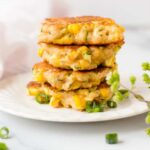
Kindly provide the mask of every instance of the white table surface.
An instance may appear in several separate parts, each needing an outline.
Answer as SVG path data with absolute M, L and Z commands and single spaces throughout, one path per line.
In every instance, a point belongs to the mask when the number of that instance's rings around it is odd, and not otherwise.
M 145 114 L 130 118 L 113 121 L 102 122 L 92 123 L 60 123 L 44 122 L 31 120 L 20 118 L 2 113 L 0 113 L 0 124 L 9 127 L 11 132 L 11 138 L 7 140 L 3 140 L 10 148 L 10 150 L 85 150 L 92 150 L 90 149 L 99 150 L 128 150 L 132 149 L 141 150 L 149 150 L 150 144 L 150 137 L 147 136 L 144 131 L 144 128 L 146 128 L 144 121 Z M 106 144 L 105 139 L 105 134 L 109 132 L 117 132 L 119 136 L 120 143 L 115 145 L 110 145 Z
M 147 127 L 144 122 L 145 114 L 134 117 L 118 120 L 104 122 L 90 123 L 63 123 L 45 122 L 25 119 L 17 117 L 1 112 L 0 113 L 0 126 L 5 126 L 9 127 L 11 134 L 11 138 L 7 140 L 0 140 L 6 143 L 11 150 L 101 150 L 135 150 L 133 149 L 140 150 L 150 150 L 150 138 L 145 134 L 144 129 Z M 142 32 L 138 29 L 131 32 L 127 32 L 126 39 L 127 45 L 131 44 L 140 46 L 143 53 L 147 52 L 149 48 L 149 55 L 150 53 L 150 36 L 149 32 Z M 110 145 L 106 144 L 105 139 L 105 134 L 111 132 L 118 132 L 120 142 L 115 145 Z M 126 65 L 131 65 L 126 62 L 125 66 Z

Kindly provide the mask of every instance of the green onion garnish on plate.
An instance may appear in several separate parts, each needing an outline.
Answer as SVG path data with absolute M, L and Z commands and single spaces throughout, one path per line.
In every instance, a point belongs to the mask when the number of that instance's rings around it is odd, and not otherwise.
M 92 101 L 91 103 L 91 101 L 87 101 L 86 104 L 86 112 L 90 113 L 93 112 L 103 112 L 104 110 L 104 104 L 96 101 Z
M 110 108 L 116 108 L 117 107 L 117 103 L 114 101 L 111 100 L 107 101 L 107 106 Z
M 9 138 L 9 129 L 7 127 L 3 127 L 1 128 L 0 129 L 0 138 L 5 139 Z
M 109 144 L 117 144 L 118 142 L 118 137 L 117 133 L 110 133 L 106 134 L 106 135 L 105 139 L 106 137 L 106 142 Z
M 43 93 L 38 93 L 40 94 L 37 94 L 35 98 L 38 103 L 43 104 L 48 104 L 50 101 L 50 96 Z
M 2 142 L 0 142 L 0 150 L 8 150 L 8 148 L 6 144 Z

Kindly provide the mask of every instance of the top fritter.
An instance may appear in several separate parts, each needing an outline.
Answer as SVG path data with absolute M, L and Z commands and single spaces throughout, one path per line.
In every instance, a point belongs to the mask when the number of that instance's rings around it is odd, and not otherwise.
M 53 18 L 47 19 L 43 22 L 40 34 L 39 35 L 38 42 L 41 43 L 47 43 L 63 45 L 69 45 L 73 44 L 80 45 L 98 45 L 114 43 L 118 42 L 123 41 L 123 35 L 124 29 L 113 21 L 113 20 L 106 18 L 99 17 L 95 16 L 81 16 L 83 17 L 57 18 Z

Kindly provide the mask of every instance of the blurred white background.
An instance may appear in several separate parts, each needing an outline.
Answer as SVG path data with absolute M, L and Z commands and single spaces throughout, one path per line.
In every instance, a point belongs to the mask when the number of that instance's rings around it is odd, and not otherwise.
M 73 16 L 90 15 L 94 15 L 107 17 L 112 18 L 118 23 L 126 27 L 127 31 L 130 30 L 134 32 L 133 40 L 136 44 L 135 36 L 137 39 L 139 33 L 139 38 L 144 35 L 150 38 L 147 30 L 150 26 L 150 0 L 27 0 L 0 0 L 0 77 L 4 68 L 5 72 L 5 76 L 14 73 L 16 73 L 28 70 L 38 59 L 36 54 L 37 50 L 37 37 L 39 30 L 41 21 L 47 17 Z M 139 39 L 140 42 L 145 46 L 144 39 Z M 137 34 L 137 30 L 140 31 Z M 145 30 L 142 33 L 141 30 Z

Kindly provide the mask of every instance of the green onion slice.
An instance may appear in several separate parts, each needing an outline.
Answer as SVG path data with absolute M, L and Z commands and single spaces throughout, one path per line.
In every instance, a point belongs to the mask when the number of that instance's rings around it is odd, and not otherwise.
M 91 103 L 91 101 L 87 101 L 86 104 L 86 112 L 90 113 L 93 112 L 103 112 L 104 110 L 104 104 L 96 101 L 92 101 Z
M 107 106 L 110 108 L 116 108 L 117 107 L 117 103 L 111 100 L 107 101 Z
M 48 104 L 50 101 L 50 96 L 43 93 L 38 93 L 40 94 L 37 94 L 35 98 L 38 103 L 43 104 Z
M 5 139 L 9 138 L 9 129 L 7 127 L 3 127 L 1 128 L 0 129 L 0 138 Z
M 118 137 L 117 133 L 110 133 L 106 134 L 106 135 L 105 139 L 106 137 L 106 142 L 109 144 L 114 144 L 118 143 Z
M 8 150 L 8 148 L 6 144 L 2 142 L 0 142 L 0 150 Z

